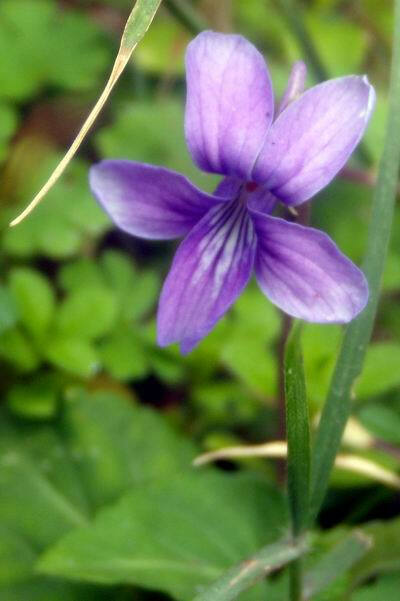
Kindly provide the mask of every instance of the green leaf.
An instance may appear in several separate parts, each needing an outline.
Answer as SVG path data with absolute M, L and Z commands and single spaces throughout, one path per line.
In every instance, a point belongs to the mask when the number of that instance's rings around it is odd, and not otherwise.
M 147 487 L 143 486 L 125 496 L 116 505 L 100 512 L 91 527 L 78 529 L 68 535 L 44 555 L 39 564 L 39 570 L 43 573 L 92 582 L 113 583 L 130 583 L 165 592 L 179 599 L 190 599 L 200 587 L 219 577 L 226 568 L 256 551 L 260 543 L 275 540 L 285 521 L 285 512 L 282 498 L 279 493 L 251 475 L 227 475 L 216 473 L 187 473 Z
M 12 295 L 8 289 L 0 285 L 0 333 L 6 330 L 15 325 L 17 318 L 17 309 L 15 301 Z
M 6 158 L 7 153 L 7 149 L 8 143 L 16 128 L 18 123 L 16 112 L 12 107 L 6 104 L 0 102 L 0 162 Z
M 286 564 L 301 556 L 305 552 L 306 548 L 304 542 L 296 543 L 285 541 L 267 546 L 256 553 L 256 554 L 242 562 L 237 567 L 233 567 L 216 582 L 214 583 L 203 592 L 195 597 L 195 601 L 230 601 L 236 599 L 241 593 L 254 586 L 255 583 L 263 579 L 275 570 L 281 568 Z
M 108 592 L 96 587 L 77 585 L 40 577 L 33 577 L 23 582 L 0 588 L 0 601 L 111 601 L 118 601 L 119 598 L 112 591 L 110 597 Z
M 5 232 L 3 240 L 3 245 L 7 253 L 13 256 L 21 258 L 26 258 L 37 255 L 45 255 L 54 259 L 59 259 L 73 255 L 79 247 L 80 243 L 80 236 L 78 231 L 69 223 L 65 223 L 63 219 L 59 219 L 48 210 L 45 204 L 46 210 L 41 212 L 40 219 L 35 211 L 30 220 L 26 220 L 20 224 L 19 228 L 10 228 Z
M 190 41 L 190 35 L 180 25 L 177 21 L 170 19 L 159 20 L 154 23 L 141 44 L 138 47 L 135 54 L 135 59 L 140 67 L 155 74 L 163 74 L 166 72 L 176 75 L 183 75 L 184 71 L 184 51 L 187 45 Z
M 85 286 L 73 290 L 60 305 L 57 315 L 55 326 L 57 332 L 60 336 L 71 337 L 78 337 L 84 339 L 90 340 L 98 338 L 110 332 L 115 322 L 117 311 L 117 303 L 112 291 L 103 286 L 91 286 L 85 283 Z
M 132 258 L 126 254 L 113 250 L 108 250 L 102 255 L 101 262 L 106 282 L 113 290 L 118 297 L 121 306 L 122 318 L 128 321 L 140 319 L 155 306 L 160 287 L 159 275 L 154 269 L 137 272 Z
M 147 349 L 148 356 L 151 366 L 152 371 L 164 382 L 173 385 L 181 383 L 185 380 L 186 372 L 183 358 L 171 348 L 167 349 L 161 349 L 157 346 L 151 349 Z M 157 335 L 155 333 L 151 340 L 153 345 Z
M 221 359 L 228 369 L 244 383 L 250 390 L 254 394 L 260 397 L 264 395 L 270 398 L 274 398 L 276 391 L 277 379 L 276 366 L 276 362 L 272 354 L 260 339 L 259 331 L 257 338 L 253 338 L 251 345 L 246 344 L 249 339 L 249 330 L 245 327 L 238 326 L 230 332 L 229 336 L 222 348 Z M 247 352 L 242 352 L 245 347 Z
M 135 284 L 136 276 L 136 272 L 133 259 L 121 252 L 114 250 L 108 250 L 102 254 L 100 262 L 105 280 L 107 283 L 113 290 L 121 302 L 125 301 L 127 296 Z
M 58 280 L 60 285 L 65 291 L 69 292 L 82 288 L 82 282 L 85 282 L 85 286 L 94 287 L 104 286 L 104 280 L 100 268 L 94 260 L 85 257 L 81 257 L 64 265 L 62 265 L 58 274 Z
M 150 368 L 149 362 L 143 342 L 139 334 L 130 326 L 123 326 L 113 331 L 111 335 L 100 347 L 99 352 L 104 368 L 114 377 L 119 380 L 133 380 L 145 377 L 148 373 Z
M 88 184 L 88 167 L 83 161 L 75 161 L 68 173 L 68 177 L 64 178 L 50 191 L 46 202 L 40 205 L 28 219 L 19 224 L 19 227 L 9 228 L 4 232 L 3 246 L 8 254 L 19 257 L 29 257 L 33 255 L 44 255 L 54 259 L 69 258 L 81 250 L 84 245 L 89 246 L 93 238 L 102 234 L 109 226 L 109 219 L 92 197 Z M 41 147 L 31 156 L 37 142 L 31 142 L 22 148 L 16 162 L 19 168 L 10 174 L 13 180 L 15 198 L 24 202 L 33 195 L 46 175 L 59 160 L 59 155 L 47 147 Z M 19 165 L 24 164 L 24 169 Z M 23 171 L 23 179 L 20 178 Z
M 311 570 L 306 573 L 304 580 L 303 595 L 304 599 L 310 599 L 320 592 L 324 590 L 344 574 L 357 562 L 364 556 L 373 543 L 373 539 L 367 536 L 361 531 L 355 531 L 334 546 L 327 552 L 322 557 Z
M 360 71 L 361 63 L 363 59 L 368 41 L 364 31 L 358 26 L 345 17 L 339 17 L 338 12 L 318 11 L 309 12 L 306 19 L 308 32 L 327 71 L 337 76 Z
M 297 535 L 304 529 L 307 524 L 309 505 L 310 471 L 310 440 L 308 406 L 302 354 L 300 343 L 300 322 L 294 324 L 286 345 L 284 366 L 287 438 L 288 446 L 288 482 L 289 504 L 291 510 L 293 534 Z
M 67 531 L 88 520 L 93 510 L 106 502 L 119 498 L 127 489 L 140 488 L 146 482 L 175 474 L 188 467 L 195 453 L 187 443 L 174 434 L 160 415 L 143 407 L 136 407 L 116 394 L 106 393 L 89 394 L 82 391 L 71 392 L 60 421 L 50 425 L 34 425 L 11 418 L 3 410 L 0 421 L 0 528 L 1 532 L 0 557 L 0 599 L 6 601 L 13 599 L 20 601 L 67 599 L 73 601 L 80 599 L 101 599 L 100 590 L 96 594 L 86 587 L 77 587 L 33 576 L 33 562 L 38 552 L 54 542 Z M 104 598 L 120 599 L 111 590 Z
M 159 479 L 165 475 L 175 473 L 190 465 L 195 453 L 191 446 L 180 439 L 160 416 L 153 411 L 132 404 L 114 394 L 102 393 L 88 396 L 87 393 L 78 391 L 69 398 L 64 420 L 64 425 L 68 438 L 68 443 L 76 459 L 77 466 L 93 504 L 97 507 L 114 500 L 132 485 L 140 485 L 146 481 Z
M 387 121 L 384 148 L 379 168 L 377 184 L 374 193 L 366 254 L 363 264 L 363 268 L 369 282 L 369 301 L 367 307 L 347 328 L 319 425 L 313 451 L 311 494 L 311 513 L 314 518 L 321 507 L 328 484 L 330 475 L 346 423 L 351 411 L 351 390 L 355 380 L 361 372 L 366 351 L 371 335 L 377 310 L 381 283 L 390 236 L 397 194 L 398 176 L 400 161 L 400 0 L 395 0 L 394 31 L 393 53 L 389 99 L 389 112 Z
M 4 527 L 0 523 L 0 589 L 6 585 L 21 581 L 31 574 L 33 561 L 36 559 L 36 554 L 32 547 L 27 542 L 24 538 Z
M 351 601 L 376 601 L 380 599 L 383 601 L 398 601 L 400 586 L 400 573 L 394 573 L 382 577 L 370 584 L 361 588 L 353 593 L 351 596 Z
M 160 289 L 160 281 L 158 273 L 154 270 L 147 270 L 139 273 L 131 290 L 126 296 L 124 306 L 124 314 L 126 319 L 131 320 L 131 319 L 138 320 L 155 307 Z
M 383 150 L 385 129 L 385 125 L 387 120 L 388 110 L 388 98 L 386 93 L 384 94 L 377 90 L 377 97 L 376 106 L 365 135 L 365 142 L 375 162 L 378 162 Z
M 400 363 L 400 344 L 390 343 L 374 343 L 367 349 L 363 371 L 355 386 L 355 394 L 363 399 L 385 393 L 400 384 L 400 371 L 398 367 Z
M 50 338 L 46 343 L 44 354 L 47 360 L 57 367 L 70 373 L 84 378 L 88 378 L 94 375 L 99 367 L 99 360 L 96 351 L 89 341 L 79 338 L 74 338 L 61 336 Z
M 236 427 L 249 423 L 258 418 L 260 408 L 260 404 L 258 400 L 253 398 L 238 382 L 223 380 L 222 381 L 200 382 L 199 384 L 192 387 L 192 396 L 193 402 L 197 410 L 197 420 L 205 421 L 208 424 L 219 425 L 225 429 L 229 427 Z
M 363 532 L 368 536 L 372 537 L 373 545 L 369 551 L 354 567 L 351 571 L 352 587 L 380 573 L 392 570 L 400 570 L 400 520 L 396 519 L 383 522 L 374 522 L 363 527 Z
M 46 332 L 54 315 L 55 302 L 54 293 L 49 282 L 42 274 L 35 270 L 25 267 L 13 269 L 10 275 L 10 289 L 13 295 L 19 313 L 20 319 L 26 330 L 36 338 L 41 338 Z
M 53 417 L 57 410 L 59 390 L 59 385 L 52 375 L 40 375 L 28 382 L 14 385 L 7 393 L 7 401 L 9 409 L 16 414 L 22 417 L 30 419 L 44 419 Z
M 250 286 L 236 303 L 231 315 L 226 318 L 226 333 L 220 345 L 221 359 L 223 363 L 249 387 L 251 391 L 262 397 L 268 396 L 273 398 L 276 392 L 277 382 L 277 373 L 276 362 L 270 347 L 275 340 L 279 326 L 279 316 L 274 307 L 265 298 L 256 287 Z M 245 347 L 247 352 L 242 352 Z
M 24 332 L 17 328 L 13 328 L 8 330 L 0 335 L 0 357 L 11 363 L 19 370 L 26 372 L 30 372 L 36 369 L 40 362 L 38 355 L 31 343 L 26 336 Z
M 68 454 L 64 446 L 55 433 L 50 428 L 44 427 L 36 430 L 26 427 L 18 431 L 2 416 L 0 435 L 1 462 L 0 479 L 0 509 L 1 523 L 38 547 L 43 547 L 56 541 L 61 535 L 70 529 L 85 522 L 87 515 L 87 510 Z
M 173 432 L 164 419 L 156 412 L 133 404 L 119 395 L 107 392 L 90 394 L 82 390 L 70 391 L 60 422 L 52 425 L 36 425 L 9 418 L 3 411 L 0 422 L 0 523 L 23 536 L 37 548 L 42 548 L 54 542 L 66 531 L 88 519 L 91 510 L 117 499 L 130 488 L 140 488 L 147 482 L 179 473 L 190 466 L 196 450 Z
M 58 12 L 56 3 L 52 0 L 2 0 L 0 10 L 0 78 L 2 82 L 0 97 L 22 100 L 34 94 L 42 85 L 50 85 L 75 90 L 82 90 L 94 88 L 108 61 L 108 53 L 102 37 L 98 29 L 83 12 L 66 11 Z
M 383 440 L 393 444 L 400 444 L 400 414 L 393 409 L 385 405 L 376 403 L 377 404 L 370 404 L 364 407 L 359 411 L 358 416 L 362 424 L 372 433 Z
M 316 324 L 307 323 L 303 325 L 302 337 L 302 341 L 304 357 L 304 364 L 311 411 L 316 412 L 321 408 L 329 386 L 330 379 L 334 370 L 335 357 L 340 346 L 340 342 L 342 337 L 342 328 L 336 325 Z
M 118 158 L 123 157 L 168 167 L 184 174 L 201 187 L 211 192 L 216 185 L 216 178 L 202 173 L 195 167 L 188 152 L 184 136 L 183 127 L 184 107 L 181 103 L 173 99 L 130 103 L 118 110 L 115 122 L 109 127 L 102 128 L 95 138 L 96 144 L 101 155 L 108 158 Z

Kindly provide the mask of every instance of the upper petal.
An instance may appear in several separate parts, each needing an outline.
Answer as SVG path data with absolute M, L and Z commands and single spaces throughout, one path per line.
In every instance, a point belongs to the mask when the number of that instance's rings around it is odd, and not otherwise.
M 286 108 L 279 116 L 271 128 L 254 168 L 253 178 L 266 184 L 274 194 L 289 205 L 297 205 L 307 200 L 329 183 L 345 163 L 362 136 L 367 124 L 375 103 L 375 92 L 366 77 L 349 76 L 328 81 L 312 88 Z
M 368 286 L 363 273 L 346 257 L 342 253 L 327 235 L 315 229 L 298 225 L 251 210 L 258 241 L 255 263 L 256 277 L 261 288 L 270 300 L 288 314 L 312 322 L 339 323 L 351 321 L 365 306 L 368 298 Z
M 206 171 L 235 176 L 246 179 L 249 175 L 273 117 L 273 91 L 268 69 L 262 56 L 254 46 L 241 36 L 206 31 L 200 34 L 189 44 L 186 55 L 187 97 L 185 123 L 186 140 L 193 158 L 200 168 Z
M 256 243 L 253 225 L 244 206 L 236 201 L 214 207 L 197 225 L 182 242 L 177 251 L 170 271 L 164 284 L 160 299 L 158 315 L 158 343 L 163 346 L 175 342 L 180 342 L 182 352 L 188 352 L 208 333 L 227 310 L 248 282 L 252 270 Z
M 92 167 L 90 171 L 90 183 L 92 191 L 99 202 L 118 227 L 131 234 L 142 238 L 157 239 L 170 239 L 186 235 L 192 228 L 216 203 L 225 201 L 225 199 L 206 194 L 190 183 L 184 176 L 164 168 L 125 160 L 105 160 Z
M 296 61 L 292 67 L 287 86 L 278 108 L 278 115 L 289 106 L 289 104 L 299 98 L 304 91 L 307 74 L 307 67 L 303 61 Z

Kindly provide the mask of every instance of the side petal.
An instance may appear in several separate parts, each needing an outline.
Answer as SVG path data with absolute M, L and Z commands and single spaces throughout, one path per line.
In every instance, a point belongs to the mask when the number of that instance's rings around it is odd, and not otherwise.
M 266 184 L 274 195 L 289 205 L 297 205 L 307 200 L 328 184 L 344 165 L 363 135 L 375 103 L 375 92 L 366 77 L 349 76 L 328 81 L 312 88 L 291 104 L 281 113 L 271 128 L 256 163 L 253 173 L 253 179 Z
M 92 192 L 100 204 L 119 228 L 137 237 L 151 239 L 170 239 L 186 235 L 201 218 L 218 202 L 225 202 L 224 198 L 208 195 L 191 184 L 184 176 L 164 168 L 125 160 L 105 160 L 92 167 L 89 176 Z
M 330 323 L 345 323 L 353 319 L 365 306 L 368 299 L 368 286 L 363 273 L 346 257 L 342 253 L 327 235 L 315 229 L 302 226 L 257 212 L 251 211 L 252 217 L 258 239 L 255 266 L 257 280 L 262 290 L 269 299 L 286 313 L 311 322 Z
M 188 46 L 186 57 L 187 96 L 185 122 L 185 129 L 187 144 L 194 160 L 201 169 L 211 172 L 235 176 L 246 179 L 250 173 L 273 117 L 273 91 L 268 69 L 262 56 L 254 46 L 241 36 L 207 31 L 197 36 Z
M 214 207 L 195 227 L 179 246 L 170 271 L 164 284 L 160 299 L 158 314 L 158 342 L 163 347 L 173 342 L 180 342 L 182 352 L 187 353 L 207 334 L 228 309 L 246 285 L 252 272 L 256 242 L 253 224 L 244 206 L 235 201 Z

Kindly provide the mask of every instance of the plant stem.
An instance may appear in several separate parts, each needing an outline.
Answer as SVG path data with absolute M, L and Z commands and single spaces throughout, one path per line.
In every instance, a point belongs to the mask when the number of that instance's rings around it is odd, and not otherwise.
M 287 340 L 290 332 L 292 322 L 292 318 L 288 315 L 284 313 L 280 313 L 281 323 L 280 334 L 277 345 L 278 372 L 278 416 L 277 439 L 283 441 L 286 437 L 286 417 L 285 394 L 285 352 Z M 281 477 L 280 479 L 283 484 L 283 480 Z
M 193 34 L 197 34 L 207 28 L 207 24 L 192 6 L 188 4 L 185 0 L 165 0 L 165 4 L 172 15 L 178 19 L 182 24 L 185 27 Z
M 301 601 L 302 597 L 303 569 L 302 571 L 302 559 L 298 558 L 292 562 L 289 566 L 289 581 L 290 601 Z
M 288 494 L 291 517 L 291 524 L 293 539 L 296 540 L 304 531 L 308 522 L 310 477 L 310 445 L 309 420 L 303 360 L 300 342 L 301 324 L 295 321 L 286 344 L 284 368 L 285 378 L 286 424 L 288 447 L 287 465 L 288 469 Z M 301 560 L 297 559 L 289 566 L 290 578 L 290 601 L 301 601 L 301 597 L 303 585 L 303 568 Z
M 389 241 L 395 205 L 398 174 L 400 162 L 400 0 L 395 0 L 394 37 L 389 100 L 389 110 L 384 148 L 379 168 L 377 183 L 373 200 L 367 247 L 363 268 L 369 283 L 370 294 L 368 306 L 359 317 L 352 322 L 347 328 L 334 372 L 318 430 L 314 447 L 312 466 L 311 495 L 311 507 L 310 516 L 315 519 L 321 507 L 329 481 L 330 475 L 340 443 L 345 425 L 351 410 L 351 390 L 356 377 L 360 374 L 368 343 L 371 336 L 378 303 L 381 282 Z
M 309 502 L 310 472 L 310 444 L 309 419 L 303 360 L 300 342 L 301 326 L 300 322 L 295 321 L 287 341 L 285 357 L 285 388 L 286 410 L 286 421 L 288 452 L 288 484 L 289 502 L 292 519 L 292 530 L 295 538 L 302 533 L 307 525 Z

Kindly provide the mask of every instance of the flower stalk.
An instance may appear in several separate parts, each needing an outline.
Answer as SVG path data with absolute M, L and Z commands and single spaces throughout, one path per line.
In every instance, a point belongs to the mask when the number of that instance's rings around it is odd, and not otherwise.
M 284 375 L 285 385 L 286 415 L 287 445 L 287 469 L 289 505 L 291 517 L 291 527 L 293 539 L 297 540 L 307 528 L 309 505 L 310 475 L 310 443 L 309 420 L 305 380 L 303 361 L 300 343 L 301 326 L 300 322 L 295 322 L 288 338 L 285 351 Z M 290 566 L 290 601 L 301 601 L 303 585 L 303 568 L 301 559 L 297 558 Z

